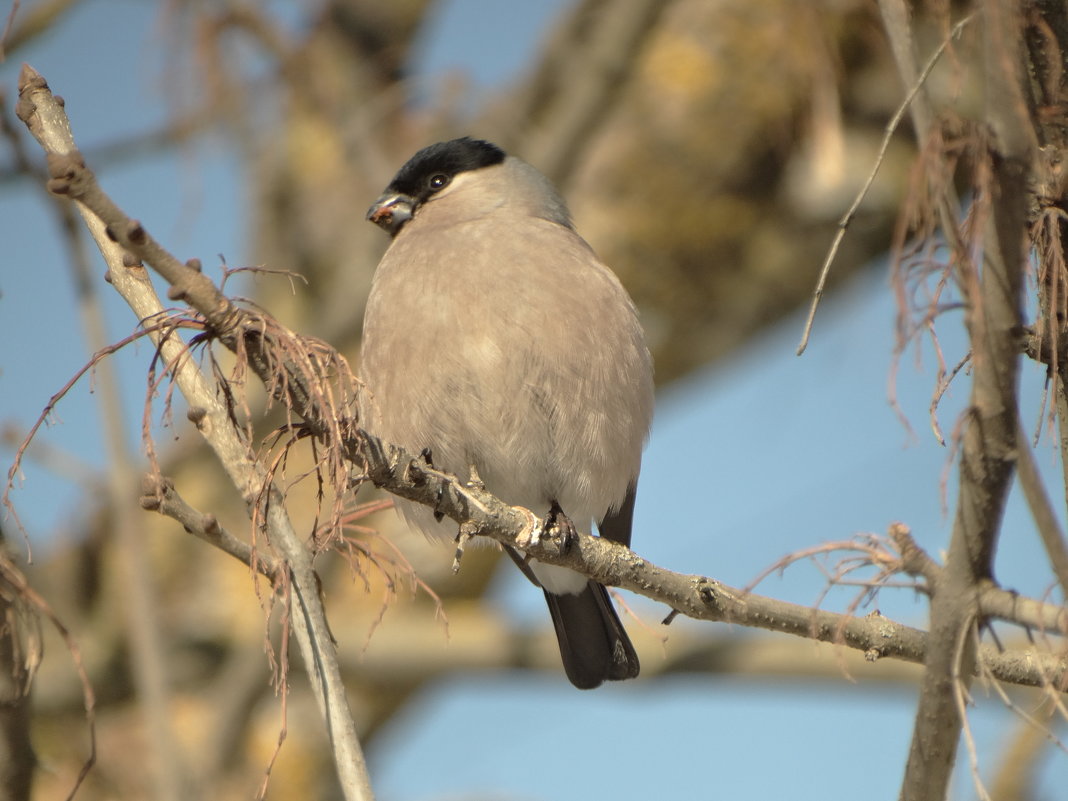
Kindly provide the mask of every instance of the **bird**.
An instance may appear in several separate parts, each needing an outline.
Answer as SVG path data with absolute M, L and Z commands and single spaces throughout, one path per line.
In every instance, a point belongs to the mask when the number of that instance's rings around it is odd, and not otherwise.
M 404 164 L 367 212 L 367 218 L 390 234 L 391 240 L 373 275 L 363 323 L 361 377 L 366 389 L 360 409 L 363 426 L 372 434 L 423 456 L 437 469 L 476 480 L 499 499 L 577 532 L 591 533 L 595 521 L 600 536 L 629 547 L 641 457 L 653 416 L 653 365 L 635 305 L 621 283 L 575 229 L 568 206 L 550 181 L 534 167 L 486 140 L 464 137 L 423 147 Z M 570 569 L 538 562 L 511 548 L 506 549 L 529 579 L 544 590 L 568 680 L 582 690 L 638 676 L 639 659 L 604 586 Z M 456 532 L 427 506 L 397 499 L 397 508 L 409 524 L 432 537 L 453 538 Z

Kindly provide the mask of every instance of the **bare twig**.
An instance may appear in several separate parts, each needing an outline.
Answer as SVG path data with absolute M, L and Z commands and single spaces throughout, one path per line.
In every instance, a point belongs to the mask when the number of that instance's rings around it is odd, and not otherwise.
M 991 796 L 996 799 L 1026 799 L 1039 798 L 1041 794 L 1036 790 L 1037 778 L 1041 773 L 1039 765 L 1046 752 L 1046 743 L 1051 743 L 1063 753 L 1068 754 L 1068 748 L 1062 740 L 1053 733 L 1057 722 L 1053 715 L 1056 710 L 1055 704 L 1046 702 L 1030 713 L 1014 703 L 996 682 L 991 682 L 1001 700 L 1021 721 L 1005 747 L 1000 763 L 991 781 Z
M 1027 435 L 1019 424 L 1017 436 L 1017 468 L 1021 485 L 1037 529 L 1064 597 L 1068 600 L 1068 545 L 1041 480 L 1034 457 L 1029 445 Z
M 968 756 L 970 769 L 976 794 L 980 801 L 992 801 L 980 777 L 978 750 L 975 743 L 967 713 L 967 708 L 972 702 L 968 689 L 969 677 L 960 676 L 959 672 L 954 674 L 953 688 L 955 701 Z M 971 640 L 973 648 L 978 645 L 979 633 L 974 621 L 962 628 L 959 633 L 960 638 L 957 644 L 957 657 L 953 662 L 958 670 L 961 664 L 966 661 L 964 657 L 965 642 Z
M 1063 635 L 1068 634 L 1068 607 L 1035 600 L 1001 588 L 994 581 L 984 580 L 979 583 L 978 607 L 981 617 L 998 619 L 1038 631 Z M 907 526 L 900 523 L 890 525 L 889 534 L 900 554 L 900 569 L 908 574 L 923 577 L 927 584 L 928 594 L 934 595 L 942 578 L 943 568 L 917 544 Z
M 20 0 L 13 0 L 0 36 L 0 62 L 6 60 L 6 44 L 16 16 L 20 7 Z
M 141 507 L 147 510 L 155 510 L 179 522 L 187 532 L 224 551 L 256 572 L 273 581 L 276 577 L 278 566 L 275 562 L 266 559 L 245 542 L 236 537 L 223 527 L 214 515 L 201 513 L 188 504 L 178 493 L 170 480 L 152 474 L 144 478 L 142 485 Z
M 175 380 L 191 408 L 198 410 L 198 428 L 215 451 L 234 484 L 254 509 L 262 497 L 266 506 L 262 521 L 273 545 L 279 550 L 291 573 L 294 601 L 293 627 L 334 749 L 341 785 L 348 800 L 373 798 L 365 763 L 348 705 L 308 553 L 286 514 L 283 497 L 276 487 L 269 485 L 242 432 L 233 425 L 228 410 L 189 359 L 184 358 L 184 345 L 179 339 L 154 336 L 166 364 L 175 365 Z M 198 308 L 202 305 L 214 312 L 213 322 L 227 321 L 219 328 L 220 337 L 235 350 L 244 350 L 243 332 L 233 326 L 246 319 L 196 267 L 181 264 L 146 235 L 140 225 L 132 224 L 99 188 L 89 173 L 81 173 L 84 184 L 64 187 L 63 177 L 80 163 L 66 115 L 40 75 L 26 65 L 20 76 L 19 116 L 45 150 L 54 176 L 49 188 L 66 191 L 77 204 L 108 265 L 110 280 L 142 320 L 158 315 L 163 309 L 138 262 L 127 259 L 116 238 L 129 250 L 186 278 L 182 296 Z M 255 340 L 249 357 L 257 361 L 264 356 Z M 124 220 L 122 231 L 108 230 L 108 221 Z M 257 362 L 268 376 L 267 366 Z
M 45 0 L 41 2 L 31 4 L 24 10 L 19 8 L 20 3 L 13 3 L 0 52 L 1 60 L 9 53 L 24 46 L 38 36 L 52 30 L 62 16 L 75 7 L 80 0 Z M 12 24 L 16 17 L 16 10 L 18 10 L 19 25 Z
M 131 670 L 148 734 L 153 796 L 160 801 L 178 801 L 185 796 L 190 774 L 183 766 L 182 752 L 173 730 L 170 703 L 170 680 L 156 595 L 150 569 L 147 547 L 132 499 L 136 484 L 136 448 L 131 444 L 127 424 L 128 417 L 114 364 L 110 359 L 99 359 L 95 368 L 96 400 L 109 466 L 106 483 L 109 507 L 114 510 L 114 532 L 118 545 L 119 565 L 130 602 L 123 605 L 125 627 L 129 637 Z M 93 351 L 103 351 L 108 341 L 105 319 L 83 229 L 76 224 L 70 202 L 52 196 L 53 208 L 66 245 L 80 312 L 84 343 Z
M 73 388 L 82 378 L 108 356 L 117 352 L 131 343 L 149 335 L 154 331 L 161 331 L 176 324 L 172 321 L 148 325 L 142 322 L 142 329 L 112 344 L 105 346 L 91 356 L 89 360 L 55 393 L 51 397 L 28 432 L 17 446 L 15 456 L 8 470 L 4 492 L 0 496 L 0 503 L 21 531 L 22 527 L 11 499 L 11 494 L 19 477 L 22 463 L 30 446 L 34 441 L 39 430 L 46 424 L 57 405 Z M 26 547 L 29 551 L 29 542 L 26 538 Z
M 872 168 L 850 207 L 837 223 L 837 231 L 821 268 L 796 355 L 801 356 L 807 347 L 817 310 L 822 298 L 829 272 L 846 232 L 879 172 L 892 138 L 904 115 L 911 105 L 951 41 L 959 36 L 964 27 L 975 18 L 975 11 L 959 21 L 932 54 L 884 129 L 884 135 Z
M 1018 450 L 1017 433 L 1018 333 L 1021 323 L 1029 143 L 1017 133 L 1024 123 L 1006 98 L 1017 90 L 1019 19 L 1016 4 L 993 0 L 984 5 L 989 123 L 999 138 L 978 152 L 975 167 L 976 196 L 968 220 L 981 235 L 984 248 L 958 252 L 970 258 L 958 258 L 958 278 L 965 301 L 965 320 L 972 347 L 973 385 L 962 437 L 958 504 L 947 557 L 931 602 L 930 646 L 925 659 L 925 672 L 901 794 L 902 801 L 932 801 L 944 799 L 961 734 L 962 718 L 960 700 L 976 670 L 977 646 L 968 634 L 978 618 L 978 600 L 981 584 L 992 577 L 993 555 Z M 895 43 L 903 79 L 909 77 L 911 42 L 907 32 L 907 13 L 900 2 L 883 0 L 882 8 L 898 11 Z M 948 213 L 951 204 L 944 194 L 939 207 L 946 233 L 957 229 Z M 974 257 L 981 252 L 984 266 L 981 271 Z

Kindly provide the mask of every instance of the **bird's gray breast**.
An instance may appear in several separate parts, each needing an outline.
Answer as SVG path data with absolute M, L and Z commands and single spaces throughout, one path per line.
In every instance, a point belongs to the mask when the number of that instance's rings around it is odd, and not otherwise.
M 428 448 L 436 465 L 464 478 L 473 464 L 488 489 L 506 501 L 542 512 L 556 499 L 582 529 L 620 502 L 636 475 L 651 413 L 651 371 L 633 307 L 616 279 L 570 229 L 547 221 L 527 218 L 509 220 L 503 219 L 420 229 L 413 224 L 396 239 L 378 267 L 366 313 L 363 376 L 374 397 L 365 422 L 376 434 L 416 452 Z

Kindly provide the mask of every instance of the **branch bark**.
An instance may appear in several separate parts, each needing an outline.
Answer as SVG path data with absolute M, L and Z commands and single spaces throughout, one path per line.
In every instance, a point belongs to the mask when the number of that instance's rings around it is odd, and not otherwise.
M 995 136 L 988 152 L 978 154 L 979 193 L 971 213 L 984 232 L 982 268 L 961 259 L 957 273 L 965 304 L 965 320 L 972 346 L 973 377 L 970 404 L 962 436 L 959 498 L 946 563 L 931 598 L 930 637 L 920 698 L 901 794 L 904 801 L 938 801 L 945 798 L 959 740 L 963 716 L 961 698 L 976 670 L 975 632 L 982 622 L 978 595 L 983 584 L 993 578 L 993 557 L 1019 448 L 1027 448 L 1027 442 L 1017 442 L 1018 350 L 1015 344 L 1022 329 L 1022 298 L 1030 140 L 1026 133 L 1026 108 L 1019 101 L 1019 16 L 1015 3 L 991 0 L 983 5 L 988 123 Z M 895 51 L 906 86 L 915 70 L 907 35 L 907 13 L 901 3 L 882 2 L 889 32 L 896 30 Z M 914 117 L 921 140 L 934 119 L 926 104 L 919 104 Z M 957 222 L 942 212 L 943 229 L 950 242 L 958 238 Z M 899 12 L 886 15 L 885 9 L 896 7 Z
M 156 333 L 151 336 L 190 407 L 199 410 L 197 426 L 215 452 L 251 511 L 266 497 L 266 515 L 263 522 L 271 542 L 289 567 L 294 600 L 292 624 L 333 747 L 343 792 L 349 801 L 366 801 L 373 798 L 367 769 L 345 694 L 309 554 L 287 516 L 283 496 L 256 459 L 242 431 L 233 424 L 227 409 L 191 359 L 181 339 Z M 140 261 L 129 259 L 108 228 L 107 219 L 120 215 L 125 221 L 121 238 L 140 240 L 156 261 L 185 274 L 195 297 L 218 314 L 232 316 L 237 312 L 209 280 L 191 267 L 180 264 L 153 241 L 146 241 L 143 229 L 129 221 L 107 197 L 87 171 L 81 174 L 87 193 L 58 191 L 75 201 L 108 266 L 108 278 L 142 321 L 161 317 L 165 312 Z M 47 155 L 53 177 L 49 188 L 55 192 L 60 189 L 73 164 L 81 163 L 64 109 L 37 72 L 25 64 L 20 75 L 18 114 Z M 93 200 L 108 211 L 103 215 L 89 204 Z

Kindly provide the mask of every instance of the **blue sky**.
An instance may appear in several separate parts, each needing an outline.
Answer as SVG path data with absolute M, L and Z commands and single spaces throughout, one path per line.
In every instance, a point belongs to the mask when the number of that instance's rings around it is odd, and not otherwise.
M 718 365 L 663 390 L 643 469 L 635 531 L 634 549 L 657 563 L 686 572 L 702 572 L 740 587 L 786 552 L 865 531 L 882 532 L 899 519 L 935 554 L 949 539 L 938 487 L 949 455 L 930 435 L 926 412 L 934 380 L 932 355 L 903 360 L 897 388 L 914 433 L 906 432 L 887 402 L 894 315 L 886 267 L 875 266 L 825 302 L 808 353 L 794 357 L 802 319 L 794 316 Z M 412 801 L 447 798 L 586 799 L 594 796 L 623 801 L 690 794 L 741 799 L 808 799 L 867 798 L 896 799 L 911 730 L 915 690 L 840 682 L 794 687 L 741 677 L 685 677 L 607 687 L 579 694 L 561 676 L 497 677 L 475 675 L 441 685 L 413 703 L 394 721 L 369 755 L 381 799 Z M 6 255 L 0 278 L 0 422 L 29 426 L 50 395 L 86 360 L 69 274 L 44 201 L 28 184 L 0 186 L 0 235 Z M 147 3 L 83 3 L 70 23 L 23 54 L 65 98 L 83 149 L 162 120 L 160 53 L 156 10 Z M 208 141 L 185 152 L 102 171 L 104 186 L 182 256 L 243 262 L 242 177 L 222 145 Z M 483 0 L 445 2 L 426 31 L 418 62 L 420 92 L 434 92 L 435 76 L 452 69 L 466 71 L 478 92 L 502 85 L 525 68 L 556 3 L 506 4 Z M 35 539 L 55 530 L 76 531 L 78 487 L 31 465 L 15 502 Z M 1050 580 L 1026 508 L 1014 492 L 998 557 L 998 574 L 1006 586 L 1041 594 Z M 47 439 L 70 453 L 67 460 L 101 468 L 105 462 L 89 383 L 63 404 Z M 977 691 L 976 733 L 985 767 L 992 770 L 1014 723 L 998 702 Z M 544 602 L 517 574 L 506 573 L 494 591 L 501 604 L 522 620 L 542 619 Z M 822 588 L 820 575 L 800 565 L 762 585 L 765 594 L 811 604 Z M 128 407 L 139 410 L 147 348 L 119 356 Z M 878 607 L 891 616 L 922 626 L 925 608 L 908 593 L 882 594 Z M 1043 768 L 1043 798 L 1055 798 L 1068 781 L 1068 760 L 1056 751 Z M 113 340 L 128 333 L 136 321 L 101 281 Z M 949 362 L 966 348 L 958 315 L 947 315 L 940 331 Z M 1047 438 L 1037 454 L 1054 498 L 1061 497 L 1058 459 Z M 963 381 L 948 394 L 939 417 L 948 432 L 968 395 Z M 1026 371 L 1026 421 L 1036 421 L 1042 374 Z M 18 62 L 0 65 L 0 81 L 13 99 Z M 974 796 L 964 771 L 958 770 L 957 799 Z M 663 611 L 637 600 L 635 606 L 656 621 Z M 131 435 L 136 443 L 139 412 L 131 415 Z M 128 32 L 120 43 L 110 39 L 116 29 Z

